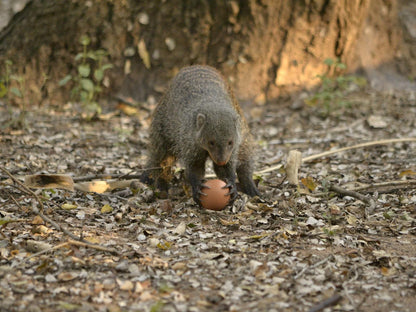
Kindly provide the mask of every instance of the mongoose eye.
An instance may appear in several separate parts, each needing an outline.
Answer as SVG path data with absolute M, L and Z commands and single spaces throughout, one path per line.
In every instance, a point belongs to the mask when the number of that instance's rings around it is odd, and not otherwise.
M 233 141 L 231 139 L 229 142 L 228 140 L 228 145 L 231 146 L 233 145 Z
M 208 142 L 208 143 L 210 147 L 214 147 L 215 145 L 215 141 L 211 140 Z

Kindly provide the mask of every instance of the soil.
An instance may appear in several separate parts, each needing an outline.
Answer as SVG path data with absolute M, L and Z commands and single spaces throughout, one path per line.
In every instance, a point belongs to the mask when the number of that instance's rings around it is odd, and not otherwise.
M 44 206 L 43 213 L 57 224 L 77 236 L 107 249 L 76 243 L 50 222 L 45 222 L 36 212 L 40 205 L 36 198 L 10 179 L 3 170 L 0 174 L 0 212 L 1 216 L 0 249 L 0 311 L 321 311 L 320 303 L 333 299 L 325 311 L 413 311 L 416 304 L 416 141 L 409 141 L 353 149 L 302 163 L 299 174 L 300 186 L 289 186 L 282 167 L 259 177 L 260 198 L 249 198 L 241 194 L 232 207 L 219 211 L 204 210 L 193 203 L 180 169 L 176 170 L 168 199 L 159 199 L 157 190 L 135 182 L 132 187 L 101 194 L 55 189 L 36 190 Z M 0 166 L 22 181 L 25 175 L 37 173 L 63 173 L 79 179 L 91 175 L 140 174 L 146 159 L 147 128 L 152 105 L 148 103 L 143 109 L 119 107 L 110 109 L 97 120 L 85 121 L 77 114 L 76 105 L 69 104 L 61 108 L 45 107 L 27 112 L 25 129 L 3 128 L 0 133 Z M 339 105 L 333 103 L 327 115 L 318 107 L 305 106 L 301 100 L 244 107 L 257 144 L 257 170 L 284 163 L 290 150 L 299 150 L 303 157 L 364 142 L 393 138 L 416 137 L 416 116 L 415 93 L 394 92 L 386 93 L 367 89 L 348 92 Z M 369 187 L 358 191 L 375 202 L 375 209 L 370 209 L 369 201 L 329 191 L 330 184 L 349 189 L 362 185 Z M 0 122 L 5 125 L 8 114 L 3 102 L 0 107 Z M 381 182 L 402 181 L 400 185 L 378 186 Z

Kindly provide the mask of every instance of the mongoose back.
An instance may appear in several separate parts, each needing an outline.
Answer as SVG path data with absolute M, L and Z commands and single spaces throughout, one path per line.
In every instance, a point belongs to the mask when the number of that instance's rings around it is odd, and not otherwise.
M 253 169 L 251 142 L 249 130 L 239 105 L 235 99 L 231 90 L 226 82 L 219 72 L 212 67 L 196 65 L 182 68 L 172 81 L 167 91 L 155 109 L 149 135 L 149 159 L 147 165 L 148 170 L 142 175 L 142 181 L 149 183 L 155 179 L 158 187 L 162 190 L 168 191 L 168 183 L 159 166 L 172 156 L 181 162 L 185 169 L 186 176 L 192 187 L 193 199 L 200 205 L 199 198 L 204 187 L 205 164 L 208 157 L 212 160 L 214 170 L 218 178 L 224 180 L 229 188 L 232 199 L 237 196 L 236 181 L 236 173 L 239 179 L 241 191 L 251 196 L 260 195 L 252 179 Z

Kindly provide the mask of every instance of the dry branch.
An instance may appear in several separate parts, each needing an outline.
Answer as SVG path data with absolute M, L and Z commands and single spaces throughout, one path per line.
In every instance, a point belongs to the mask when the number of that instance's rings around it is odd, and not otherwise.
M 43 214 L 40 210 L 44 211 L 44 207 L 42 202 L 37 194 L 31 190 L 16 178 L 10 173 L 4 167 L 0 166 L 0 170 L 10 177 L 13 182 L 16 183 L 19 190 L 34 197 L 38 204 L 41 209 L 39 210 L 33 202 L 32 207 L 32 211 L 39 216 L 46 222 L 50 224 L 58 230 L 62 232 L 74 240 L 69 243 L 73 244 L 74 241 L 77 241 L 83 246 L 89 247 L 104 251 L 108 251 L 114 253 L 118 253 L 116 250 L 107 248 L 99 245 L 90 243 L 91 242 L 86 241 L 80 237 L 78 237 L 59 224 Z
M 321 311 L 326 308 L 334 305 L 338 303 L 342 298 L 343 297 L 338 294 L 336 294 L 331 297 L 327 299 L 316 305 L 309 310 L 309 312 L 317 312 Z
M 349 196 L 356 198 L 369 205 L 369 208 L 365 210 L 369 212 L 370 212 L 374 211 L 375 207 L 375 203 L 373 199 L 365 196 L 355 191 L 349 190 L 347 190 L 338 186 L 332 184 L 329 186 L 329 190 L 331 190 L 337 193 L 342 195 Z
M 384 145 L 392 143 L 409 142 L 416 142 L 416 138 L 401 138 L 397 139 L 389 139 L 376 141 L 372 141 L 358 144 L 348 147 L 341 148 L 313 155 L 308 156 L 302 159 L 302 162 L 307 162 L 323 157 L 349 150 L 378 145 Z M 255 174 L 259 175 L 270 172 L 274 171 L 281 168 L 283 166 L 280 164 L 278 165 L 255 172 Z

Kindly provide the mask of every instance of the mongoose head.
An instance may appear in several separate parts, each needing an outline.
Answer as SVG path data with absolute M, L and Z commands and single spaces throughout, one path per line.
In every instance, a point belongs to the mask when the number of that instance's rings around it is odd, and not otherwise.
M 239 116 L 233 111 L 220 111 L 205 113 L 198 113 L 196 122 L 197 132 L 196 130 L 197 141 L 202 148 L 206 150 L 214 163 L 220 166 L 226 165 L 230 159 L 234 151 L 238 149 L 241 141 L 240 137 L 241 129 Z

